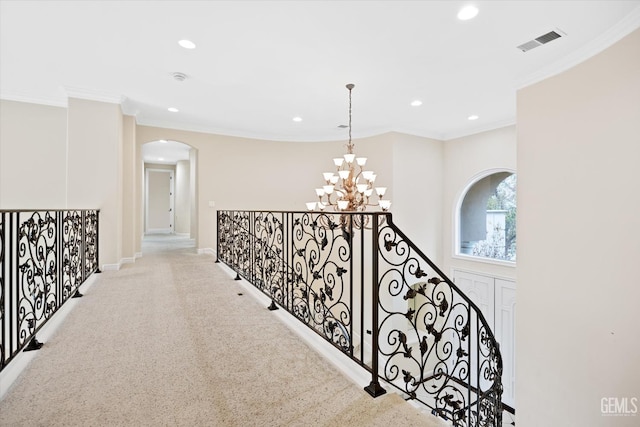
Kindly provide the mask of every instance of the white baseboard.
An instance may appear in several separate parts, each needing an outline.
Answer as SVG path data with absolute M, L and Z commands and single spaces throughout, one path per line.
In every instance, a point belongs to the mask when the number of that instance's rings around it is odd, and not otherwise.
M 173 232 L 174 231 L 170 228 L 168 229 L 148 229 L 145 234 L 172 234 Z
M 198 255 L 202 255 L 204 254 L 211 255 L 215 257 L 216 256 L 216 252 L 214 249 L 210 248 L 198 248 L 197 251 Z
M 123 265 L 126 264 L 135 263 L 136 257 L 123 257 L 125 258 L 121 258 L 119 262 L 115 264 L 103 264 L 102 267 L 102 271 L 116 271 L 120 270 Z

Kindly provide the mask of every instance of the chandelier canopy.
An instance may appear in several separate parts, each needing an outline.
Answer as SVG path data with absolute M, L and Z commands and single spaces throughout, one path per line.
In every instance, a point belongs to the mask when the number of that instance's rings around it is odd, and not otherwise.
M 352 140 L 352 90 L 355 84 L 347 84 L 346 87 L 349 91 L 349 120 L 348 124 L 349 138 L 346 146 L 347 151 L 342 157 L 334 158 L 333 161 L 337 172 L 324 172 L 323 175 L 325 183 L 322 187 L 315 190 L 319 202 L 308 202 L 306 207 L 310 210 L 323 210 L 329 206 L 338 211 L 364 211 L 368 207 L 379 206 L 384 213 L 390 209 L 391 201 L 382 198 L 386 192 L 386 187 L 373 187 L 377 176 L 373 171 L 364 169 L 367 161 L 366 157 L 356 157 Z M 377 204 L 372 201 L 374 190 L 377 197 Z

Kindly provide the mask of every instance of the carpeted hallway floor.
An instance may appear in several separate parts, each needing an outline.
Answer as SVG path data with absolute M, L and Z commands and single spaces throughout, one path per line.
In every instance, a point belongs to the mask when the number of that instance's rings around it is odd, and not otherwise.
M 119 270 L 100 273 L 77 305 L 0 402 L 0 426 L 346 426 L 443 426 L 445 422 L 419 411 L 393 393 L 374 399 L 311 348 L 259 302 L 247 294 L 211 256 L 198 255 L 188 239 L 157 237 L 145 238 L 143 257 Z

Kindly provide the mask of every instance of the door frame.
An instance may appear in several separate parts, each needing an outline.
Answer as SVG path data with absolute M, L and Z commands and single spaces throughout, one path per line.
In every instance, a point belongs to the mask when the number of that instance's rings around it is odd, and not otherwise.
M 150 232 L 159 233 L 173 234 L 175 226 L 175 171 L 171 169 L 145 168 L 145 202 L 144 206 L 145 216 L 145 222 L 144 226 L 145 230 L 145 234 Z M 155 172 L 168 173 L 170 181 L 170 188 L 169 203 L 170 207 L 169 222 L 169 229 L 149 229 L 149 172 Z

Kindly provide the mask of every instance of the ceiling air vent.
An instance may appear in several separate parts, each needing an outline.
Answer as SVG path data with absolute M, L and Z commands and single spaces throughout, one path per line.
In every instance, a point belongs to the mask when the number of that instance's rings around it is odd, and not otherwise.
M 550 42 L 561 37 L 566 34 L 559 30 L 551 31 L 521 45 L 516 47 L 523 52 L 526 52 L 534 48 Z
M 181 72 L 175 72 L 171 74 L 173 75 L 172 76 L 176 81 L 180 81 L 180 82 L 184 81 L 187 77 L 187 75 Z

